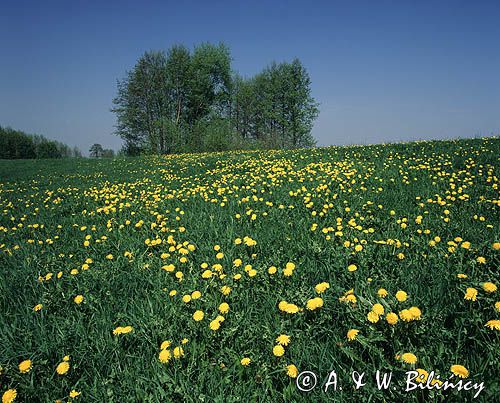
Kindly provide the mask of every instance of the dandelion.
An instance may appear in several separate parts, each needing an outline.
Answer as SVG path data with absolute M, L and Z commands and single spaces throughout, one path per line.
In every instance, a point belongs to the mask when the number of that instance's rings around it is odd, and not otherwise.
M 395 325 L 398 321 L 398 315 L 392 312 L 391 312 L 386 315 L 386 321 L 391 325 Z
M 217 320 L 212 320 L 209 325 L 210 329 L 214 331 L 217 331 L 220 327 L 220 322 Z
M 409 364 L 415 364 L 417 361 L 417 357 L 412 353 L 403 353 L 401 357 L 402 361 Z
M 280 334 L 276 339 L 276 341 L 279 345 L 288 346 L 288 345 L 290 341 L 290 336 L 284 334 Z
M 357 270 L 359 268 L 354 264 L 350 264 L 347 269 L 349 272 L 353 272 Z
M 2 396 L 2 403 L 13 403 L 17 396 L 17 392 L 16 389 L 9 389 L 5 391 Z
M 500 320 L 499 320 L 495 319 L 497 320 L 491 320 L 486 323 L 485 326 L 490 328 L 491 330 L 495 330 L 500 331 Z
M 270 266 L 268 269 L 268 273 L 271 275 L 275 274 L 277 272 L 277 268 L 274 266 Z
M 65 375 L 69 370 L 70 369 L 70 365 L 68 361 L 62 361 L 61 364 L 60 362 L 56 368 L 56 370 L 57 374 L 61 375 Z
M 383 288 L 381 288 L 377 291 L 377 295 L 381 298 L 385 298 L 388 294 L 387 290 Z
M 18 367 L 21 374 L 22 373 L 28 373 L 32 368 L 32 361 L 29 359 L 28 359 L 21 362 Z
M 298 371 L 297 367 L 293 364 L 290 364 L 286 366 L 287 371 L 287 375 L 291 378 L 296 378 L 298 375 Z
M 319 308 L 323 307 L 323 299 L 319 297 L 317 297 L 307 301 L 306 306 L 308 310 L 315 310 Z
M 374 312 L 378 315 L 383 315 L 384 313 L 384 308 L 381 304 L 377 303 L 373 305 L 372 310 Z
M 483 287 L 484 291 L 489 292 L 487 293 L 492 293 L 497 291 L 497 287 L 494 283 L 490 282 L 485 282 L 484 284 L 483 282 Z
M 428 378 L 429 374 L 425 369 L 417 368 L 416 370 L 418 373 L 418 375 L 416 379 L 416 382 L 421 383 L 425 383 L 425 382 Z
M 200 310 L 198 310 L 193 313 L 193 318 L 195 321 L 199 321 L 203 320 L 204 316 L 204 312 Z
M 315 287 L 315 291 L 319 294 L 324 293 L 330 286 L 328 282 L 324 282 L 317 284 Z
M 175 347 L 173 351 L 174 358 L 178 359 L 184 356 L 184 351 L 182 347 L 178 346 L 179 347 Z
M 163 363 L 167 363 L 169 362 L 171 358 L 171 351 L 165 348 L 161 350 L 158 357 L 160 362 Z
M 417 307 L 410 307 L 408 311 L 412 316 L 412 320 L 420 320 L 421 318 L 421 310 Z
M 354 341 L 356 339 L 359 332 L 359 330 L 355 329 L 350 329 L 347 333 L 347 339 L 350 341 Z
M 273 355 L 277 357 L 280 357 L 284 355 L 285 351 L 283 347 L 283 346 L 278 344 L 273 347 Z
M 376 313 L 372 311 L 371 311 L 367 314 L 367 318 L 369 322 L 373 323 L 377 323 L 379 320 L 379 315 Z
M 78 305 L 82 303 L 84 299 L 83 295 L 77 295 L 74 299 L 74 303 Z
M 125 334 L 129 333 L 133 331 L 133 327 L 131 326 L 127 326 L 123 327 L 119 326 L 120 327 L 116 327 L 113 331 L 113 334 L 116 335 Z
M 73 389 L 73 390 L 70 391 L 69 397 L 71 398 L 75 398 L 81 395 L 81 392 L 79 392 Z
M 33 310 L 36 312 L 40 311 L 42 309 L 43 305 L 42 304 L 38 304 L 34 306 Z
M 160 347 L 161 350 L 166 349 L 168 349 L 170 347 L 171 343 L 171 341 L 167 340 L 165 341 L 163 341 Z
M 450 371 L 456 376 L 462 378 L 467 378 L 469 375 L 469 371 L 465 367 L 461 365 L 455 364 L 450 367 Z
M 247 366 L 251 363 L 251 359 L 247 357 L 243 357 L 245 358 L 242 358 L 240 362 L 242 366 Z
M 407 293 L 404 291 L 400 290 L 396 292 L 396 298 L 399 302 L 403 302 L 407 300 Z
M 464 299 L 474 301 L 476 301 L 477 297 L 477 293 L 478 293 L 477 289 L 470 287 L 466 289 L 466 293 L 465 294 Z
M 224 302 L 219 305 L 218 309 L 221 314 L 226 314 L 230 309 L 229 305 L 225 302 Z

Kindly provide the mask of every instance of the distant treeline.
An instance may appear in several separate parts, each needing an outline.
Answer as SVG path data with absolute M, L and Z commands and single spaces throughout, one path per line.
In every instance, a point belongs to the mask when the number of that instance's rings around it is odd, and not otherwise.
M 65 144 L 57 141 L 47 139 L 43 136 L 39 135 L 33 135 L 9 128 L 0 126 L 0 159 L 23 159 L 46 158 L 55 158 L 78 157 L 82 156 L 80 151 L 77 147 L 72 148 Z
M 246 148 L 285 148 L 314 146 L 315 141 L 311 135 L 312 125 L 319 112 L 318 105 L 311 95 L 310 78 L 305 68 L 297 58 L 291 62 L 272 63 L 256 76 L 249 78 L 243 78 L 231 69 L 231 58 L 229 49 L 223 45 L 202 44 L 191 51 L 183 46 L 174 46 L 167 51 L 147 51 L 122 81 L 118 81 L 118 93 L 113 102 L 115 106 L 112 110 L 117 116 L 116 133 L 125 140 L 124 152 L 128 154 L 212 151 Z

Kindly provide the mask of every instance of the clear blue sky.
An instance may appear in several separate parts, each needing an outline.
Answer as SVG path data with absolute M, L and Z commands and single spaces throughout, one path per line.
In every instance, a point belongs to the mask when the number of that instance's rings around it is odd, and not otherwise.
M 226 43 L 231 49 L 234 69 L 246 76 L 253 75 L 270 62 L 300 58 L 311 75 L 313 96 L 320 102 L 320 115 L 312 131 L 320 145 L 380 142 L 495 134 L 500 134 L 500 1 L 276 1 L 140 1 L 122 2 L 100 1 L 2 1 L 0 11 L 0 124 L 57 139 L 78 147 L 86 153 L 93 142 L 118 150 L 122 141 L 112 134 L 115 118 L 109 110 L 116 91 L 116 80 L 123 77 L 145 50 L 168 49 L 171 45 L 181 43 L 190 47 L 204 41 Z

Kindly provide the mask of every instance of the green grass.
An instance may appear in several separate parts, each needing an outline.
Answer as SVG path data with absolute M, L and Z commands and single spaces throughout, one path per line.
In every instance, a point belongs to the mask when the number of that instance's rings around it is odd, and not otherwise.
M 0 394 L 11 387 L 17 390 L 18 401 L 66 401 L 72 388 L 82 393 L 74 401 L 221 401 L 240 402 L 323 401 L 472 401 L 473 391 L 402 391 L 404 372 L 416 368 L 436 371 L 444 379 L 451 377 L 450 365 L 465 365 L 473 382 L 484 381 L 485 389 L 475 401 L 492 401 L 500 392 L 499 331 L 485 327 L 487 321 L 500 319 L 498 291 L 489 293 L 482 288 L 485 281 L 500 285 L 500 253 L 492 245 L 500 240 L 498 171 L 500 138 L 283 151 L 254 151 L 106 160 L 0 161 Z M 317 373 L 321 383 L 311 393 L 300 392 L 284 368 L 289 364 Z M 416 306 L 422 311 L 421 319 L 389 325 L 384 314 Z M 171 340 L 171 352 L 185 338 L 184 357 L 161 364 L 158 358 L 162 341 Z M 397 388 L 379 392 L 373 378 L 376 370 L 393 371 Z M 321 294 L 324 306 L 312 312 L 305 308 L 308 300 L 317 296 L 314 285 L 327 281 L 331 287 Z M 332 368 L 339 374 L 340 391 L 324 393 L 320 389 Z M 208 328 L 223 301 L 231 307 L 217 332 Z M 281 358 L 272 354 L 277 335 L 286 334 L 292 338 Z M 202 263 L 222 265 L 223 276 L 202 279 Z M 354 391 L 350 372 L 366 372 L 367 385 Z M 170 243 L 196 246 L 181 264 L 179 249 L 169 252 Z M 376 302 L 386 310 L 377 323 L 370 323 L 366 316 Z M 283 300 L 305 309 L 295 314 L 281 313 L 277 304 Z M 54 371 L 65 355 L 70 355 L 70 370 L 63 377 Z M 409 351 L 419 359 L 415 365 L 406 364 L 395 357 Z M 353 305 L 338 300 L 351 288 L 358 301 Z M 248 236 L 257 241 L 255 246 L 235 245 L 235 239 Z M 22 375 L 17 364 L 31 358 L 34 368 Z M 180 298 L 198 289 L 203 296 L 186 304 Z M 478 289 L 476 302 L 463 299 L 467 288 Z M 133 332 L 114 336 L 115 327 L 131 325 Z M 287 261 L 297 266 L 290 278 L 282 275 Z M 358 339 L 349 342 L 345 335 L 349 329 L 359 329 Z M 404 290 L 409 298 L 401 303 L 394 297 L 398 290 Z M 205 318 L 196 323 L 191 316 L 197 310 L 204 310 Z M 258 272 L 253 278 L 243 268 L 249 264 Z M 217 260 L 214 246 L 219 245 L 225 257 Z M 227 297 L 219 291 L 225 284 L 233 289 Z M 159 245 L 148 247 L 145 240 L 162 239 Z M 383 299 L 376 294 L 381 287 L 390 293 Z M 73 303 L 75 295 L 84 295 L 83 304 Z M 250 366 L 241 366 L 243 356 L 251 359 Z M 272 276 L 266 270 L 273 265 L 279 270 Z M 93 259 L 86 271 L 81 267 L 87 259 Z M 242 259 L 242 266 L 234 267 L 233 259 Z M 174 263 L 173 273 L 161 268 Z M 181 283 L 174 274 L 179 271 L 184 274 Z M 32 310 L 36 304 L 44 305 L 39 312 Z M 353 263 L 357 271 L 346 270 Z

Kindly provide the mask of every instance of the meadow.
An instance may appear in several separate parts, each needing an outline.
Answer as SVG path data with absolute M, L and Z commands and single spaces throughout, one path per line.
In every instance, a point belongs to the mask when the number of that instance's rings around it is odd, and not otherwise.
M 484 389 L 475 401 L 492 402 L 500 393 L 500 286 L 499 137 L 433 142 L 270 151 L 244 151 L 94 160 L 88 159 L 0 161 L 0 394 L 5 402 L 76 402 L 175 401 L 258 402 L 323 401 L 471 401 L 475 391 L 439 390 L 440 382 L 449 379 L 484 383 Z M 404 372 L 417 369 L 423 385 L 432 371 L 441 378 L 430 381 L 434 389 L 403 391 Z M 296 375 L 307 370 L 318 374 L 318 384 L 310 393 L 298 390 Z M 380 391 L 372 378 L 376 371 L 393 372 L 394 386 Z M 338 374 L 338 390 L 322 391 L 321 386 L 332 369 Z M 351 378 L 351 371 L 365 372 L 366 385 L 356 390 Z

